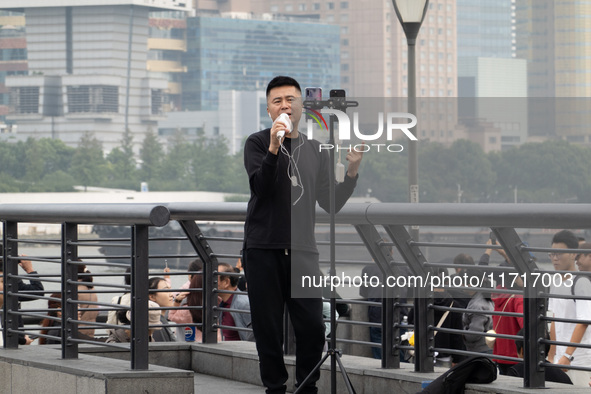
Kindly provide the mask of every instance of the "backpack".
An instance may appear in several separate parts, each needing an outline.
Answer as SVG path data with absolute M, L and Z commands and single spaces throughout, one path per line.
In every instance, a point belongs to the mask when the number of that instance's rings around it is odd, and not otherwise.
M 464 392 L 466 383 L 489 383 L 497 379 L 497 367 L 493 361 L 486 357 L 482 356 L 473 356 L 459 363 L 447 371 L 429 384 L 424 390 L 419 393 L 424 394 L 463 394 Z
M 575 288 L 577 281 L 583 277 L 587 278 L 587 280 L 591 281 L 591 277 L 588 276 L 574 275 L 573 282 L 571 288 L 571 295 L 574 296 L 575 296 Z M 576 298 L 571 299 L 576 303 Z

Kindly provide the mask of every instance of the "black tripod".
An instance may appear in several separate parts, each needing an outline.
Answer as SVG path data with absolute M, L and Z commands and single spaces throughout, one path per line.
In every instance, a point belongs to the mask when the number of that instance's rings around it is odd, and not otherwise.
M 336 349 L 336 291 L 334 287 L 331 287 L 330 310 L 330 319 L 331 327 L 329 348 L 324 356 L 300 385 L 294 394 L 299 393 L 309 380 L 313 374 L 319 370 L 322 364 L 330 357 L 331 359 L 331 393 L 336 394 L 337 387 L 336 374 L 336 366 L 338 365 L 349 393 L 354 394 L 356 393 L 341 361 L 341 353 L 339 349 Z M 336 147 L 334 135 L 334 121 L 335 116 L 331 116 L 330 120 L 328 144 L 334 148 L 329 150 L 329 209 L 330 223 L 329 227 L 330 261 L 330 275 L 336 275 L 335 260 L 335 182 L 335 152 Z M 345 112 L 347 107 L 354 107 L 358 106 L 358 102 L 354 101 L 347 101 L 344 96 L 344 91 L 331 91 L 331 99 L 325 101 L 319 100 L 308 100 L 304 101 L 304 107 L 311 109 L 321 109 L 326 107 L 339 110 Z M 332 92 L 336 92 L 336 96 L 340 95 L 343 97 L 334 97 Z

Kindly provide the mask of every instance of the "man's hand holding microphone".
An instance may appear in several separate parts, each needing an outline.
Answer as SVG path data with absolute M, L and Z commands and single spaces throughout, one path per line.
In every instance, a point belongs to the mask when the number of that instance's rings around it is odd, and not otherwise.
M 270 152 L 276 155 L 277 154 L 282 141 L 286 133 L 292 133 L 293 126 L 288 114 L 286 113 L 281 113 L 274 121 L 271 130 L 271 139 L 269 149 Z

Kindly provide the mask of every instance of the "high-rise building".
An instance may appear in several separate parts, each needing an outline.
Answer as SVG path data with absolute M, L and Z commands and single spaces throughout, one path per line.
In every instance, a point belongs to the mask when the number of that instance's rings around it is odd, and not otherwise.
M 591 8 L 586 0 L 567 0 L 563 1 L 547 0 L 516 0 L 516 44 L 517 56 L 528 60 L 528 89 L 530 97 L 591 97 L 591 56 L 586 55 L 591 47 Z
M 468 138 L 480 144 L 485 151 L 504 149 L 519 145 L 527 140 L 527 65 L 524 59 L 515 59 L 515 19 L 514 0 L 457 0 L 458 62 L 458 101 L 459 123 L 465 127 Z
M 181 0 L 153 0 L 148 3 L 142 0 L 61 0 L 58 4 L 37 0 L 21 0 L 17 2 L 3 2 L 1 9 L 25 12 L 29 75 L 7 77 L 6 84 L 11 90 L 11 111 L 6 120 L 18 123 L 18 134 L 23 137 L 48 137 L 59 138 L 70 145 L 77 145 L 82 133 L 91 131 L 107 151 L 120 144 L 124 131 L 129 128 L 138 147 L 148 129 L 155 129 L 164 112 L 165 95 L 168 84 L 166 79 L 150 78 L 147 68 L 149 13 L 156 10 L 191 11 L 191 5 Z
M 510 58 L 514 57 L 514 19 L 513 0 L 457 0 L 457 41 L 458 45 L 457 52 L 458 58 L 469 57 L 481 57 Z
M 572 142 L 583 143 L 591 143 L 589 128 L 591 121 L 591 109 L 588 98 L 591 94 L 591 59 L 589 55 L 591 48 L 591 8 L 587 1 L 579 0 L 516 0 L 516 48 L 517 56 L 528 61 L 528 83 L 530 136 L 545 138 L 563 138 Z
M 28 70 L 25 30 L 25 21 L 24 14 L 16 12 L 0 11 L 0 133 L 9 133 L 13 130 L 12 125 L 5 123 L 9 110 L 10 97 L 9 90 L 5 84 L 6 77 L 12 75 L 26 75 Z
M 477 57 L 463 57 L 458 59 L 458 65 L 459 97 L 458 101 L 459 121 L 466 129 L 467 137 L 480 145 L 486 152 L 514 147 L 527 141 L 528 134 L 526 61 L 522 59 L 509 58 Z
M 165 101 L 163 108 L 165 112 L 182 110 L 182 81 L 183 75 L 187 72 L 187 68 L 183 63 L 183 57 L 187 50 L 186 39 L 186 33 L 188 13 L 183 11 L 162 11 L 150 13 L 149 17 L 148 58 L 147 67 L 150 77 L 154 78 L 165 79 L 168 81 L 166 91 Z
M 183 109 L 192 110 L 212 110 L 218 108 L 219 92 L 232 90 L 241 91 L 264 91 L 269 80 L 280 74 L 289 75 L 297 79 L 304 86 L 333 86 L 339 84 L 339 30 L 338 26 L 310 21 L 273 18 L 269 15 L 263 18 L 247 13 L 234 13 L 215 16 L 200 15 L 187 19 L 187 49 L 183 62 L 188 71 L 182 77 L 183 84 L 182 103 Z
M 341 32 L 341 86 L 353 97 L 405 97 L 408 91 L 407 80 L 407 46 L 405 37 L 397 17 L 391 0 L 372 1 L 366 0 L 321 2 L 317 0 L 302 0 L 295 3 L 276 0 L 251 0 L 255 12 L 269 12 L 275 14 L 307 16 L 340 26 Z M 455 97 L 457 92 L 456 82 L 456 13 L 455 0 L 432 0 L 417 40 L 417 96 L 422 97 Z

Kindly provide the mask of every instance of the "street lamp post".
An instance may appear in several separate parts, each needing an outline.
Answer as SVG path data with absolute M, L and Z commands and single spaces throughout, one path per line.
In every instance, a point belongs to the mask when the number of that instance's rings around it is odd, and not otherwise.
M 416 39 L 427 10 L 428 0 L 392 0 L 398 18 L 406 35 L 408 48 L 408 111 L 416 116 L 416 60 L 415 49 Z M 414 302 L 415 344 L 415 372 L 433 372 L 433 356 L 427 350 L 433 340 L 433 334 L 429 333 L 427 327 L 434 325 L 432 312 L 428 313 L 428 304 L 430 300 L 421 289 L 415 289 Z M 417 141 L 409 141 L 409 203 L 419 203 L 418 170 Z M 414 241 L 419 241 L 419 226 L 412 226 L 410 234 Z M 416 130 L 412 128 L 413 135 L 417 136 Z M 389 317 L 384 313 L 383 322 Z
M 415 49 L 416 39 L 428 8 L 428 0 L 392 0 L 396 14 L 401 24 L 407 40 L 408 50 L 408 112 L 416 116 L 416 58 Z M 408 161 L 409 173 L 409 203 L 419 203 L 418 168 L 417 141 L 409 141 Z M 412 238 L 418 242 L 419 231 L 418 226 L 413 226 L 411 230 Z M 412 131 L 415 136 L 418 136 L 414 127 Z

